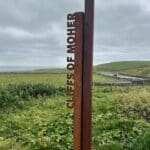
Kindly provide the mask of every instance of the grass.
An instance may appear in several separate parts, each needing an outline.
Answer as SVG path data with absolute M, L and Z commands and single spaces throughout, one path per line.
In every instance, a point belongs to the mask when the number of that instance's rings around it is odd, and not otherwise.
M 0 131 L 1 135 L 0 136 L 0 149 L 16 149 L 20 150 L 24 149 L 31 150 L 36 149 L 43 150 L 47 148 L 50 149 L 56 149 L 62 145 L 63 148 L 67 150 L 67 144 L 63 143 L 68 141 L 71 139 L 72 142 L 72 131 L 71 133 L 72 127 L 72 123 L 71 121 L 71 125 L 68 129 L 66 121 L 69 120 L 62 117 L 70 116 L 67 113 L 71 114 L 71 110 L 67 109 L 66 109 L 64 101 L 65 101 L 65 97 L 58 96 L 60 97 L 56 97 L 41 99 L 32 99 L 32 101 L 24 101 L 24 102 L 20 108 L 3 113 L 0 114 L 0 127 L 1 125 Z M 59 139 L 59 138 L 63 141 L 58 144 L 57 143 Z M 71 120 L 71 118 L 68 119 Z
M 29 84 L 27 83 L 35 84 L 39 83 L 46 84 L 50 84 L 58 87 L 59 86 L 65 86 L 66 84 L 66 74 L 54 73 L 50 74 L 52 73 L 0 73 L 0 85 L 2 86 L 10 84 L 19 84 L 24 83 Z M 116 82 L 121 81 L 118 79 L 105 77 L 100 75 L 94 74 L 94 76 L 93 77 L 95 82 L 103 82 L 101 83 L 108 82 Z
M 147 77 L 150 77 L 150 61 L 122 61 L 120 62 L 115 62 L 99 65 L 98 64 L 95 68 L 95 71 L 106 71 L 113 72 L 117 73 L 116 72 L 125 74 L 132 75 Z
M 105 88 L 98 88 L 94 89 L 93 94 L 93 136 L 94 150 L 100 149 L 104 149 L 104 147 L 108 147 L 105 149 L 113 149 L 113 147 L 115 147 L 114 149 L 135 149 L 136 142 L 138 138 L 139 137 L 147 133 L 148 135 L 150 132 L 150 122 L 149 124 L 150 119 L 149 117 L 150 109 L 149 111 L 150 105 L 150 87 L 119 87 L 107 88 L 103 87 Z M 141 150 L 149 150 L 150 146 L 147 141 L 147 145 L 148 147 L 147 149 L 141 148 Z M 138 143 L 142 145 L 142 141 L 138 141 L 140 142 Z M 147 139 L 145 138 L 145 140 L 149 140 Z M 149 138 L 150 136 L 146 137 Z
M 66 82 L 65 80 L 66 74 L 58 74 L 42 73 L 1 73 L 0 76 L 0 85 L 17 84 L 25 83 L 28 84 L 26 83 L 37 84 L 35 83 L 49 84 L 57 86 L 65 86 L 65 82 Z
M 60 91 L 58 94 L 46 95 L 43 96 L 42 94 L 37 97 L 32 94 L 28 97 L 22 97 L 18 93 L 17 98 L 19 103 L 12 103 L 11 107 L 1 108 L 0 113 L 0 150 L 67 150 L 71 150 L 73 145 L 72 128 L 72 119 L 73 117 L 72 110 L 66 108 L 65 102 L 67 98 L 64 94 L 64 91 Z M 132 150 L 149 150 L 150 148 L 149 142 L 150 134 L 150 86 L 134 86 L 132 87 L 97 87 L 93 88 L 93 129 L 92 127 L 93 133 L 92 140 L 93 146 L 93 150 L 125 150 L 123 149 Z M 39 83 L 42 83 L 44 89 L 45 85 L 52 85 L 56 88 L 65 86 L 65 74 L 36 73 L 8 74 L 0 74 L 0 90 L 5 89 L 11 83 L 15 84 L 18 90 L 20 90 L 20 85 L 25 85 L 29 84 L 33 85 L 33 88 L 36 88 Z M 119 82 L 117 80 L 96 75 L 94 75 L 94 81 L 107 82 Z M 13 91 L 5 90 L 11 95 Z M 16 89 L 13 87 L 15 94 Z

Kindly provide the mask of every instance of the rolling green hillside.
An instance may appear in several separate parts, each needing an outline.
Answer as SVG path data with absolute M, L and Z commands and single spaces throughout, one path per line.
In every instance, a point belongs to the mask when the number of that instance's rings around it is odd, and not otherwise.
M 99 65 L 95 66 L 94 70 L 97 71 L 106 71 L 110 72 L 121 73 L 130 75 L 141 76 L 146 77 L 150 77 L 150 61 L 121 61 L 119 62 L 115 62 L 104 64 Z

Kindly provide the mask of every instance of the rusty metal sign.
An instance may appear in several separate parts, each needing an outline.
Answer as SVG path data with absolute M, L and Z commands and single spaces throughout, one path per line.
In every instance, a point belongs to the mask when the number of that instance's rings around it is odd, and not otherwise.
M 68 35 L 67 41 L 68 43 L 67 48 L 67 52 L 69 56 L 67 57 L 67 61 L 68 63 L 67 68 L 69 71 L 69 73 L 67 75 L 67 95 L 72 99 L 68 100 L 67 101 L 67 106 L 73 108 L 74 108 L 74 149 L 79 150 L 81 150 L 79 148 L 81 145 L 81 129 L 82 123 L 81 125 L 82 115 L 82 88 L 83 90 L 82 84 L 82 80 L 83 62 L 83 58 L 82 60 L 83 54 L 83 29 L 84 13 L 80 12 L 79 13 L 69 14 L 68 13 L 67 20 L 67 37 Z
M 85 6 L 84 25 L 84 45 L 83 64 L 83 87 L 82 112 L 82 150 L 91 150 L 92 148 L 92 126 L 92 86 L 92 81 L 93 63 L 93 44 L 94 26 L 94 0 L 85 0 Z
M 69 107 L 73 107 L 74 109 L 74 149 L 79 149 L 79 148 L 81 144 L 81 123 L 82 117 L 81 119 L 82 112 L 81 114 L 82 108 L 82 89 L 83 89 L 82 84 L 82 80 L 83 60 L 82 61 L 83 54 L 83 21 L 84 13 L 80 13 L 68 14 L 67 19 L 67 37 L 68 35 L 67 41 L 68 43 L 67 48 L 67 52 L 69 56 L 67 57 L 67 61 L 68 63 L 67 68 L 69 71 L 69 73 L 67 75 L 67 94 L 68 96 L 72 96 L 70 100 L 67 101 L 67 106 Z
M 69 108 L 73 108 L 74 112 L 74 150 L 91 150 L 92 146 L 91 138 L 92 120 L 92 91 L 91 93 L 92 87 L 92 78 L 93 56 L 93 38 L 94 6 L 94 0 L 85 0 L 85 12 L 79 12 L 71 14 L 68 14 L 67 19 L 67 55 L 68 53 L 67 62 L 67 68 L 69 72 L 67 75 L 67 94 L 69 98 L 67 101 L 67 105 Z

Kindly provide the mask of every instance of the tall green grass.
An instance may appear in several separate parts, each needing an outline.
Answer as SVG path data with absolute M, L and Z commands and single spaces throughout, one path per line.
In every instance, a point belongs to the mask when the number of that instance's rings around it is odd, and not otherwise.
M 24 84 L 18 84 L 20 85 L 14 84 L 10 84 L 5 87 L 1 87 L 0 90 L 0 109 L 4 109 L 5 108 L 18 106 L 22 100 L 27 100 L 40 97 L 52 96 L 59 95 L 65 95 L 65 88 L 61 87 L 58 87 L 58 88 L 48 84 L 26 84 L 22 83 Z
M 149 140 L 148 141 L 150 130 L 150 98 L 149 100 L 150 94 L 150 86 L 144 87 L 111 87 L 95 88 L 93 92 L 93 142 L 94 150 L 105 149 L 107 150 L 112 149 L 120 149 L 124 150 L 125 149 L 130 150 L 137 149 L 142 150 L 146 150 L 150 149 Z
M 67 108 L 65 103 L 67 98 L 65 95 L 65 75 L 46 74 L 41 76 L 34 74 L 8 74 L 7 76 L 3 75 L 0 76 L 1 80 L 0 93 L 0 103 L 2 104 L 0 108 L 0 150 L 52 150 L 71 150 L 73 146 L 73 111 Z M 150 148 L 149 142 L 150 124 L 150 86 L 136 86 L 130 87 L 93 87 L 93 116 L 92 114 L 93 121 L 92 136 L 93 150 L 125 150 L 123 149 L 132 150 L 149 150 Z M 107 81 L 107 78 L 101 78 L 101 76 L 94 76 L 94 81 Z M 8 77 L 13 76 L 12 79 Z

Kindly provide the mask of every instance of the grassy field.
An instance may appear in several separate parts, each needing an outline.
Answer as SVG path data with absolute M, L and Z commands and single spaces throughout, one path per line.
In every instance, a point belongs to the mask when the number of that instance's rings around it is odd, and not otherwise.
M 42 73 L 0 73 L 0 85 L 16 84 L 25 83 L 37 84 L 38 83 L 47 84 L 45 83 L 51 84 L 57 86 L 65 86 L 65 78 L 66 74 L 58 74 Z
M 122 73 L 124 74 L 137 76 L 150 77 L 150 61 L 123 61 L 121 62 L 115 62 L 99 65 L 98 64 L 95 68 L 95 71 L 105 71 L 118 73 Z
M 39 73 L 25 73 L 19 74 L 10 73 L 6 74 L 0 74 L 0 150 L 72 150 L 72 121 L 73 115 L 72 110 L 68 109 L 65 104 L 66 99 L 65 92 L 65 74 Z M 150 86 L 134 86 L 132 87 L 97 87 L 93 88 L 93 150 L 149 150 L 150 148 Z M 109 82 L 119 82 L 117 80 L 100 76 L 94 74 L 94 81 Z
M 66 74 L 62 73 L 63 74 L 59 73 L 41 73 L 37 72 L 39 73 L 0 73 L 0 85 L 17 84 L 24 83 L 22 82 L 27 83 L 33 83 L 31 84 L 40 83 L 46 83 L 51 84 L 57 86 L 65 86 L 66 82 Z M 93 80 L 96 82 L 103 82 L 101 83 L 110 82 L 119 82 L 120 80 L 118 79 L 110 78 L 95 74 L 94 73 Z

